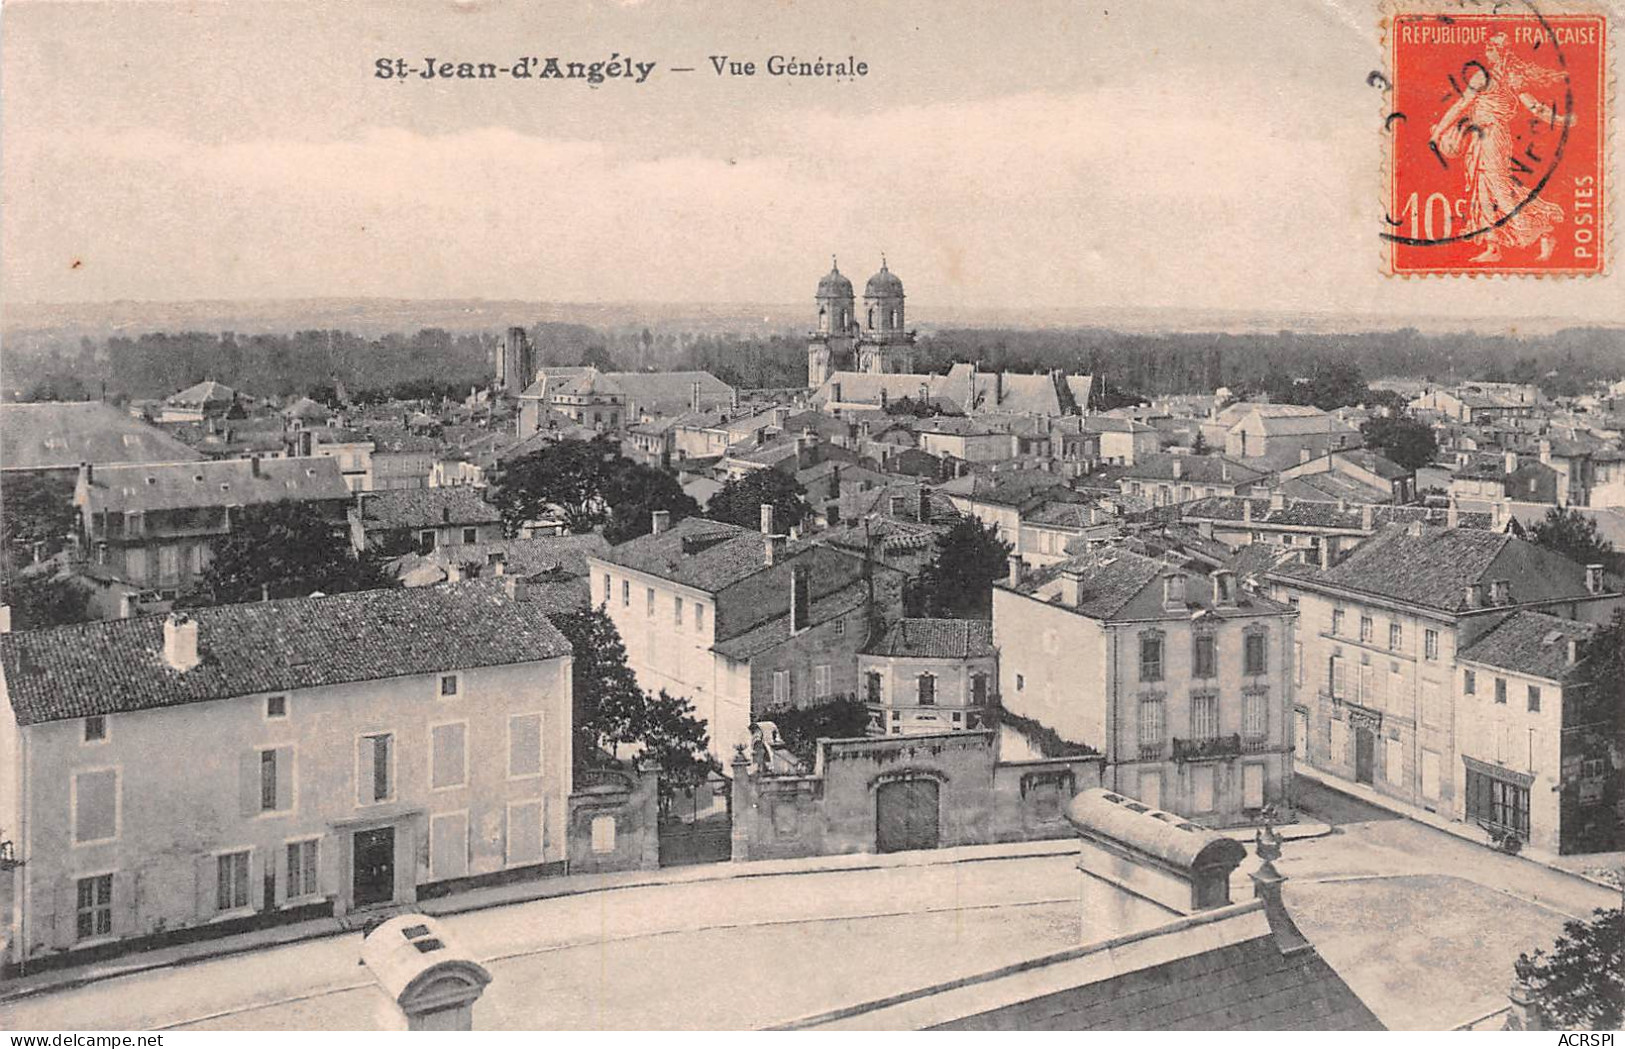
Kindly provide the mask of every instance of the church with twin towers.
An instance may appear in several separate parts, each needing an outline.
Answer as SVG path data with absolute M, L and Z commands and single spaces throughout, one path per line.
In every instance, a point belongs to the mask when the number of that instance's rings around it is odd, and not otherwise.
M 816 292 L 817 324 L 809 337 L 808 360 L 808 386 L 818 389 L 833 373 L 845 371 L 872 374 L 913 372 L 916 335 L 905 326 L 905 295 L 901 280 L 891 272 L 883 256 L 880 269 L 865 284 L 862 312 L 857 309 L 853 283 L 839 271 L 838 263 L 832 259 L 832 270 L 821 279 Z

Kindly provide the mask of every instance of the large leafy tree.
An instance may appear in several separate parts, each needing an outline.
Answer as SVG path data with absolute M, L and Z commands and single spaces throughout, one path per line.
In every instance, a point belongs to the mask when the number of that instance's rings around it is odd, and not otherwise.
M 38 542 L 44 543 L 46 555 L 54 553 L 63 546 L 67 537 L 74 530 L 76 516 L 73 504 L 74 487 L 71 481 L 22 474 L 5 478 L 0 484 L 0 531 L 6 551 L 14 555 Z
M 991 614 L 992 584 L 1006 573 L 1011 546 L 999 538 L 996 528 L 984 525 L 976 519 L 967 517 L 957 522 L 948 532 L 938 537 L 935 559 L 922 570 L 919 586 L 920 601 L 930 615 L 958 618 L 988 618 Z
M 1534 542 L 1581 564 L 1612 564 L 1616 555 L 1613 543 L 1602 536 L 1595 521 L 1572 508 L 1551 507 L 1542 520 L 1536 522 L 1528 529 L 1528 536 Z
M 712 496 L 707 505 L 707 517 L 751 528 L 759 527 L 761 504 L 771 504 L 774 508 L 774 525 L 777 530 L 800 525 L 813 510 L 806 498 L 806 490 L 794 477 L 774 469 L 762 469 L 728 481 Z
M 493 499 L 509 535 L 516 535 L 522 523 L 547 516 L 557 509 L 572 533 L 587 533 L 605 522 L 609 509 L 603 497 L 604 484 L 619 456 L 615 446 L 604 436 L 587 441 L 568 439 L 555 442 L 513 461 L 504 468 L 500 489 Z
M 0 586 L 0 602 L 11 607 L 12 629 L 31 630 L 89 621 L 91 617 L 89 610 L 89 591 L 69 579 L 43 572 L 18 575 Z
M 1432 462 L 1438 451 L 1436 439 L 1431 427 L 1405 416 L 1373 417 L 1362 425 L 1361 430 L 1367 445 L 1378 450 L 1386 457 L 1402 467 L 1414 471 Z
M 671 513 L 673 523 L 700 512 L 698 504 L 684 492 L 675 477 L 661 469 L 622 458 L 612 463 L 603 484 L 602 497 L 609 511 L 603 534 L 610 543 L 620 543 L 648 533 L 652 528 L 652 511 L 663 510 Z
M 833 739 L 862 737 L 867 735 L 870 717 L 867 705 L 862 699 L 848 696 L 805 707 L 793 707 L 773 711 L 762 718 L 773 722 L 785 746 L 806 768 L 811 769 L 815 758 L 817 740 L 821 738 Z
M 662 691 L 652 698 L 640 688 L 628 664 L 624 644 L 613 622 L 601 607 L 553 616 L 553 622 L 572 644 L 573 729 L 577 764 L 588 765 L 617 757 L 623 749 L 633 749 L 632 758 L 653 760 L 662 770 L 662 797 L 668 799 L 675 788 L 696 783 L 721 767 L 708 753 L 709 739 L 705 723 L 697 718 L 689 701 Z
M 213 559 L 197 585 L 184 596 L 183 604 L 210 605 L 307 595 L 314 592 L 331 593 L 380 588 L 392 584 L 375 561 L 355 556 L 345 533 L 309 502 L 284 500 L 248 507 L 235 515 L 231 532 L 214 544 Z
M 1521 954 L 1513 966 L 1518 979 L 1528 987 L 1532 1004 L 1540 1011 L 1547 1025 L 1561 1029 L 1614 1030 L 1625 1024 L 1625 909 L 1617 907 L 1611 910 L 1597 909 L 1589 921 L 1571 918 L 1549 952 L 1537 949 L 1533 955 Z

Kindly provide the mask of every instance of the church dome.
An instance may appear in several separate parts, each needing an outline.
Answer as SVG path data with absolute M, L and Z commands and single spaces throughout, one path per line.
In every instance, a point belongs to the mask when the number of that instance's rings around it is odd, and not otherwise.
M 820 280 L 817 293 L 817 298 L 824 298 L 851 299 L 854 294 L 854 288 L 850 280 L 840 273 L 837 267 L 832 260 L 832 270 Z
M 884 260 L 881 270 L 868 280 L 865 292 L 865 297 L 902 297 L 904 293 L 902 283 L 898 277 L 890 272 Z

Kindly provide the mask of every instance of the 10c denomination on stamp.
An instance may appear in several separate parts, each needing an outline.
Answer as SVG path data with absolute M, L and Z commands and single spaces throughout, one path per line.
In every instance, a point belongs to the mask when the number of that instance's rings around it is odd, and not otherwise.
M 1515 2 L 1417 10 L 1397 5 L 1385 20 L 1388 46 L 1388 108 L 1385 119 L 1387 212 L 1384 218 L 1385 264 L 1391 274 L 1600 274 L 1606 265 L 1608 224 L 1605 197 L 1610 85 L 1606 15 Z

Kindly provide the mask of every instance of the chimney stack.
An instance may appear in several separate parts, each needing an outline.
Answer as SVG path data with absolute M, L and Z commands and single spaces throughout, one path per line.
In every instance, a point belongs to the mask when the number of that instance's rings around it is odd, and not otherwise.
M 1080 604 L 1082 596 L 1082 572 L 1074 566 L 1061 569 L 1060 576 L 1061 587 L 1060 591 L 1062 602 L 1066 606 L 1075 608 Z
M 1299 464 L 1305 464 L 1309 462 L 1312 456 L 1309 448 L 1300 448 L 1299 455 Z
M 774 506 L 769 503 L 761 503 L 760 508 L 760 531 L 765 536 L 773 535 L 774 517 Z
M 671 514 L 669 510 L 653 510 L 651 516 L 651 534 L 657 536 L 662 534 L 670 528 Z
M 1585 565 L 1585 585 L 1588 593 L 1597 594 L 1602 593 L 1604 582 L 1603 578 L 1604 568 L 1602 564 L 1593 563 Z
M 79 480 L 82 485 L 88 488 L 93 482 L 94 477 L 92 464 L 87 461 L 82 461 L 79 466 Z
M 1174 479 L 1178 480 L 1182 479 L 1183 473 L 1183 464 L 1181 458 L 1176 454 L 1172 462 L 1172 474 Z
M 1165 574 L 1163 578 L 1163 605 L 1165 611 L 1185 611 L 1187 607 L 1186 596 L 1186 578 L 1181 572 L 1172 571 Z
M 1545 439 L 1541 439 L 1538 444 L 1539 457 L 1542 464 L 1550 465 L 1552 454 L 1552 448 L 1550 440 Z
M 764 565 L 770 567 L 776 564 L 783 559 L 787 539 L 786 535 L 766 535 L 764 539 Z
M 1580 659 L 1580 643 L 1579 639 L 1571 636 L 1567 640 L 1567 663 L 1572 666 L 1578 663 Z
M 1271 491 L 1270 502 L 1270 512 L 1276 512 L 1284 511 L 1286 507 L 1286 501 L 1283 489 L 1277 488 Z
M 1465 608 L 1471 610 L 1483 607 L 1484 601 L 1483 583 L 1476 582 L 1467 584 L 1464 586 L 1463 601 Z
M 1021 584 L 1024 573 L 1024 564 L 1018 555 L 1012 554 L 1007 557 L 1007 584 L 1013 588 Z
M 1232 608 L 1236 606 L 1235 576 L 1233 571 L 1226 569 L 1221 569 L 1214 572 L 1212 576 L 1213 586 L 1213 594 L 1215 607 L 1224 608 Z
M 198 666 L 200 662 L 198 647 L 198 623 L 194 618 L 184 612 L 171 612 L 165 620 L 163 628 L 165 662 L 174 670 L 184 673 Z
M 1503 456 L 1503 472 L 1509 475 L 1514 473 L 1518 468 L 1518 457 L 1515 451 L 1507 450 Z
M 691 412 L 698 413 L 701 409 L 701 384 L 698 380 L 691 384 Z
M 128 591 L 124 591 L 119 594 L 118 605 L 118 619 L 131 619 L 134 614 L 135 595 Z
M 1453 496 L 1449 501 L 1446 516 L 1446 527 L 1452 529 L 1459 528 L 1459 510 L 1457 501 Z
M 1249 524 L 1253 521 L 1252 501 L 1250 497 L 1243 497 L 1242 517 L 1243 523 Z
M 1368 533 L 1374 531 L 1374 507 L 1370 504 L 1363 504 L 1361 512 L 1361 530 Z
M 12 620 L 11 607 L 8 605 L 0 605 L 0 634 L 6 634 L 11 632 L 11 618 Z

